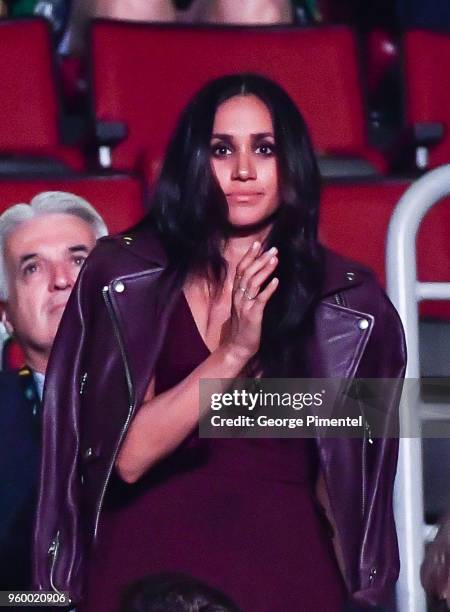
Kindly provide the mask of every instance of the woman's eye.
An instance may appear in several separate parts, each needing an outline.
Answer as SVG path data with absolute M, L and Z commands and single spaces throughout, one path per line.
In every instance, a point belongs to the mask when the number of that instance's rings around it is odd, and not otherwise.
M 224 144 L 217 144 L 212 146 L 212 154 L 216 157 L 224 157 L 229 155 L 232 153 L 231 149 L 228 145 Z
M 255 151 L 255 152 L 264 156 L 269 156 L 273 155 L 275 151 L 275 147 L 273 144 L 269 143 L 262 143 L 260 144 L 259 144 Z

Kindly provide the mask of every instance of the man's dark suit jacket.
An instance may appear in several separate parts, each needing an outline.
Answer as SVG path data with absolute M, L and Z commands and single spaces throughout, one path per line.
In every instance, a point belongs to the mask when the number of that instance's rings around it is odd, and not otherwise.
M 30 590 L 30 566 L 32 535 L 32 525 L 35 509 L 35 502 L 40 450 L 40 404 L 32 373 L 28 368 L 23 368 L 18 372 L 0 372 L 0 590 Z

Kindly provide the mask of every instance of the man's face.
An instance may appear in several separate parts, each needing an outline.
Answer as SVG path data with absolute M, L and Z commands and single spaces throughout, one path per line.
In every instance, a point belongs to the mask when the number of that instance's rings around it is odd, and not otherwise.
M 22 222 L 6 239 L 4 254 L 8 286 L 8 299 L 4 306 L 8 331 L 13 333 L 24 353 L 28 364 L 38 371 L 44 372 L 62 314 L 81 267 L 88 254 L 94 247 L 96 240 L 91 226 L 80 218 L 71 214 L 53 213 Z

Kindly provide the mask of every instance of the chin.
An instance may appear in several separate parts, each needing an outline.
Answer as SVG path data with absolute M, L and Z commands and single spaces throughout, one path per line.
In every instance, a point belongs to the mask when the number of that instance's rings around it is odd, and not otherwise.
M 276 210 L 264 216 L 258 215 L 230 215 L 229 220 L 230 232 L 241 235 L 251 234 L 265 228 L 273 222 L 275 216 Z
M 234 228 L 238 229 L 242 229 L 247 227 L 251 227 L 255 225 L 259 225 L 264 219 L 258 218 L 251 219 L 247 218 L 237 217 L 231 217 L 229 220 L 230 225 Z
M 46 327 L 42 331 L 41 335 L 43 340 L 45 344 L 49 343 L 52 344 L 56 335 L 63 313 L 61 312 L 56 316 L 52 317 L 47 323 Z
M 51 311 L 50 312 L 48 319 L 48 326 L 57 329 L 60 323 L 65 309 L 65 305 L 62 305 L 62 306 L 55 308 Z

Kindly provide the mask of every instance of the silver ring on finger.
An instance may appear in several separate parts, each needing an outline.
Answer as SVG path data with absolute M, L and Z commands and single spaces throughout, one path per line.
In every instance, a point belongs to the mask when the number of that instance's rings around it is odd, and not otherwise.
M 251 301 L 255 299 L 257 296 L 258 295 L 253 296 L 252 297 L 246 289 L 244 292 L 244 294 L 246 298 L 246 299 Z
M 239 290 L 243 293 L 246 294 L 247 290 L 245 287 L 239 286 L 238 289 Z

